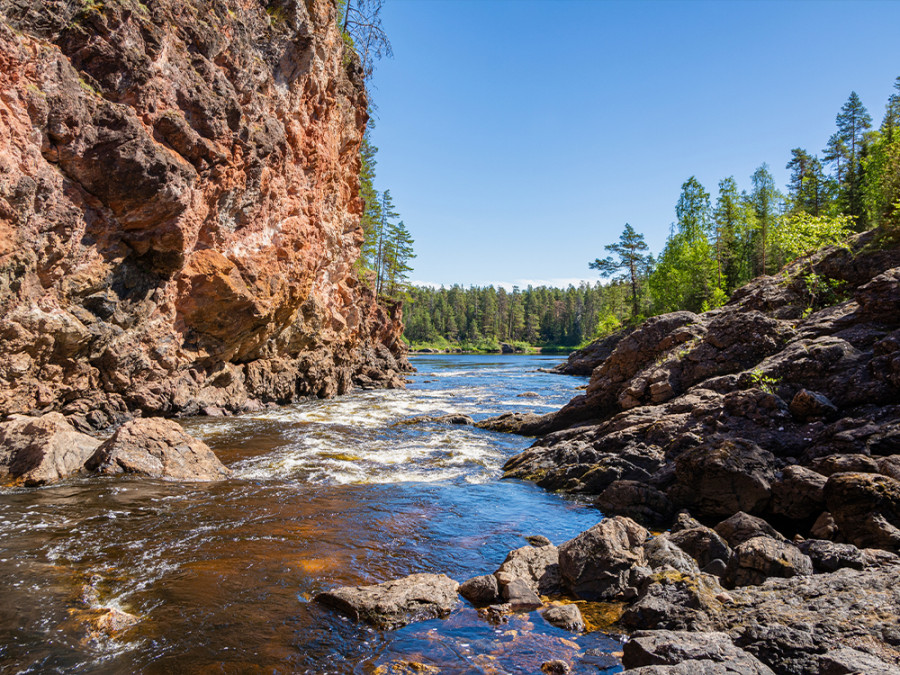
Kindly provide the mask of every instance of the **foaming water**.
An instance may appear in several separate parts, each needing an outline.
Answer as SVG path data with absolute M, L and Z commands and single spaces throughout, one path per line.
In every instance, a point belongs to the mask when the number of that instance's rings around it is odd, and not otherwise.
M 510 549 L 524 545 L 523 535 L 540 533 L 559 543 L 595 523 L 599 515 L 591 508 L 521 482 L 499 480 L 502 463 L 529 444 L 527 439 L 434 422 L 431 418 L 450 413 L 466 413 L 477 419 L 511 410 L 550 411 L 565 403 L 584 380 L 535 372 L 558 358 L 441 356 L 415 358 L 418 371 L 407 391 L 363 392 L 328 401 L 312 401 L 236 418 L 186 420 L 188 431 L 204 439 L 234 471 L 233 479 L 209 485 L 131 479 L 80 479 L 39 490 L 8 490 L 0 494 L 0 578 L 6 601 L 0 605 L 0 672 L 252 672 L 381 673 L 406 660 L 431 664 L 445 673 L 538 672 L 541 661 L 565 657 L 581 672 L 598 672 L 596 659 L 619 645 L 599 632 L 575 637 L 544 623 L 537 613 L 522 615 L 496 627 L 465 605 L 447 619 L 417 623 L 396 631 L 376 631 L 308 601 L 333 586 L 378 582 L 416 572 L 444 572 L 460 581 L 495 569 Z M 91 617 L 110 607 L 136 615 L 138 623 L 110 637 L 91 627 Z

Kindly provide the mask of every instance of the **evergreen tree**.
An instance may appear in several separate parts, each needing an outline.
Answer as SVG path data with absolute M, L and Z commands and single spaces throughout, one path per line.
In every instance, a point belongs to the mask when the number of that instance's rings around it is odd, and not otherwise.
M 622 277 L 630 282 L 631 288 L 632 316 L 637 317 L 640 313 L 640 300 L 639 285 L 641 277 L 647 268 L 650 257 L 644 252 L 649 250 L 642 234 L 637 233 L 630 224 L 626 223 L 624 230 L 620 236 L 619 243 L 607 245 L 604 248 L 617 256 L 617 260 L 610 257 L 602 259 L 597 259 L 589 264 L 589 268 L 598 270 L 601 276 L 610 277 L 624 270 Z
M 376 295 L 381 295 L 384 287 L 390 233 L 395 218 L 399 216 L 395 209 L 389 190 L 385 190 L 381 195 L 380 208 L 380 218 L 377 225 L 375 250 L 376 254 L 375 262 L 376 282 Z
M 866 152 L 866 131 L 871 128 L 872 119 L 856 93 L 852 92 L 836 117 L 837 132 L 831 138 L 825 153 L 825 159 L 835 167 L 835 180 L 838 196 L 838 209 L 856 217 L 858 228 L 864 228 L 866 224 L 863 191 L 863 185 L 865 181 L 863 158 Z
M 823 172 L 822 166 L 817 157 L 808 154 L 804 149 L 794 147 L 791 160 L 787 163 L 786 168 L 791 170 L 791 176 L 788 188 L 788 198 L 791 213 L 803 212 L 818 216 L 824 211 L 827 200 L 827 182 Z
M 892 142 L 900 130 L 900 75 L 895 80 L 894 87 L 896 92 L 891 95 L 886 106 L 886 112 L 880 130 L 882 134 L 888 142 Z
M 360 190 L 359 195 L 363 202 L 363 207 L 360 222 L 363 232 L 363 240 L 360 257 L 358 264 L 364 268 L 375 269 L 376 264 L 378 241 L 378 230 L 381 220 L 381 209 L 380 196 L 374 186 L 377 148 L 371 142 L 369 130 L 367 129 L 362 142 L 360 152 Z
M 383 279 L 383 287 L 389 297 L 395 298 L 406 290 L 408 277 L 413 268 L 408 264 L 411 259 L 416 258 L 413 248 L 414 241 L 403 221 L 395 224 L 389 224 L 384 248 Z
M 767 164 L 763 163 L 754 173 L 751 178 L 753 188 L 750 195 L 750 202 L 752 206 L 754 219 L 753 227 L 754 235 L 754 276 L 768 273 L 769 265 L 769 249 L 771 245 L 770 236 L 775 226 L 778 213 L 778 207 L 781 196 L 777 189 Z
M 866 131 L 871 128 L 872 119 L 856 93 L 853 90 L 835 120 L 838 128 L 838 134 L 848 151 L 848 158 L 851 165 L 858 163 L 860 158 L 860 153 L 864 144 Z
M 745 226 L 743 209 L 741 207 L 741 198 L 738 192 L 736 182 L 732 176 L 719 181 L 719 192 L 715 209 L 713 213 L 713 245 L 715 253 L 717 287 L 728 293 L 738 286 L 740 275 L 740 235 Z

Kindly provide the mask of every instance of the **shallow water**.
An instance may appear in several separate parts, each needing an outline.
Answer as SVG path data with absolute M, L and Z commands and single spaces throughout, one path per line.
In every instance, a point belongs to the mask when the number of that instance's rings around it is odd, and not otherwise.
M 596 523 L 601 515 L 594 508 L 517 481 L 499 481 L 503 461 L 529 445 L 528 439 L 415 419 L 425 415 L 466 412 L 477 419 L 509 410 L 550 411 L 566 403 L 585 380 L 536 372 L 561 360 L 554 357 L 443 355 L 413 358 L 418 371 L 407 391 L 363 392 L 328 401 L 312 401 L 236 418 L 197 418 L 184 422 L 190 432 L 204 439 L 234 471 L 233 479 L 214 484 L 189 484 L 133 479 L 78 479 L 45 489 L 0 491 L 0 672 L 159 673 L 390 673 L 407 661 L 439 666 L 441 673 L 533 673 L 546 659 L 565 658 L 580 672 L 610 672 L 608 652 L 620 649 L 618 640 L 598 632 L 576 637 L 546 624 L 537 613 L 516 615 L 506 624 L 491 624 L 465 603 L 447 619 L 416 623 L 396 631 L 382 632 L 358 625 L 309 600 L 319 592 L 338 585 L 374 583 L 416 572 L 444 572 L 460 581 L 495 570 L 510 549 L 525 545 L 524 535 L 543 534 L 558 544 Z M 89 632 L 84 594 L 94 606 L 115 607 L 139 616 L 138 623 L 110 638 Z

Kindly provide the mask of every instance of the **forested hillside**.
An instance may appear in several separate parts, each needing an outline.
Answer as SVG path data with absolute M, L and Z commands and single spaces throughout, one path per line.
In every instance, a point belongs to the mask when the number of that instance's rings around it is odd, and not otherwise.
M 626 223 L 618 241 L 605 246 L 609 255 L 589 263 L 607 282 L 564 289 L 542 287 L 511 291 L 490 287 L 411 288 L 405 307 L 406 337 L 411 343 L 452 344 L 489 349 L 498 341 L 522 341 L 534 345 L 574 346 L 653 315 L 682 309 L 701 311 L 723 305 L 733 291 L 757 276 L 775 273 L 792 260 L 872 227 L 900 228 L 900 76 L 877 129 L 872 117 L 854 91 L 836 115 L 836 129 L 819 154 L 798 147 L 791 149 L 785 167 L 791 171 L 788 184 L 780 191 L 765 162 L 750 176 L 748 189 L 742 189 L 733 175 L 720 180 L 714 197 L 693 175 L 683 183 L 669 237 L 657 258 L 649 253 L 642 234 Z M 841 298 L 840 285 L 813 271 L 805 279 L 810 309 Z

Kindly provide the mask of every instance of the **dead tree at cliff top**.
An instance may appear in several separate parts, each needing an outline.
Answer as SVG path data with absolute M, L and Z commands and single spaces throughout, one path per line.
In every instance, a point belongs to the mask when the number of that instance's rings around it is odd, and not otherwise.
M 383 0 L 340 0 L 341 9 L 343 13 L 342 32 L 345 38 L 357 52 L 361 60 L 367 78 L 371 76 L 375 60 L 393 55 L 391 44 L 383 28 L 381 20 L 381 12 Z

